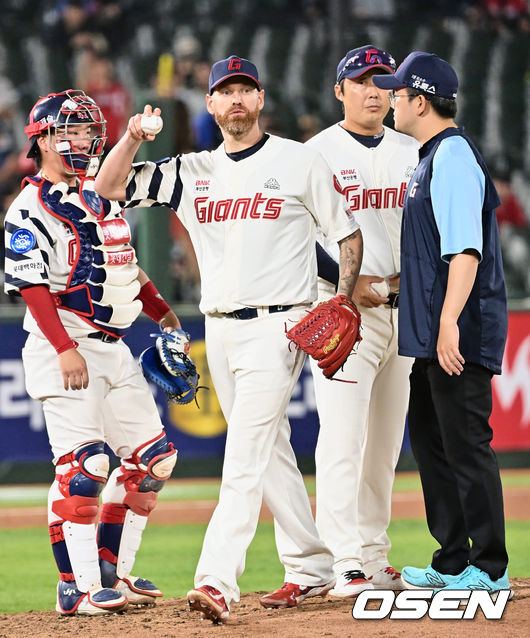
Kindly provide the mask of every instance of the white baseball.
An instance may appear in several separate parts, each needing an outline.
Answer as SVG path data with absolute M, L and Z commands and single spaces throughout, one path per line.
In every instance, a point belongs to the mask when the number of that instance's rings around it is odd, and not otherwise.
M 157 115 L 142 115 L 141 120 L 141 128 L 144 133 L 150 135 L 156 135 L 162 130 L 163 126 L 163 121 L 161 117 Z
M 390 289 L 386 279 L 381 282 L 372 282 L 371 287 L 372 291 L 382 297 L 387 297 L 390 291 Z

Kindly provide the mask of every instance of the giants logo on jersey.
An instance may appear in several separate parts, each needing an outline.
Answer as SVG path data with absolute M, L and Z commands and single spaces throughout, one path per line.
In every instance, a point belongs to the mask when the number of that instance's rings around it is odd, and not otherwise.
M 279 217 L 284 199 L 264 197 L 262 193 L 258 191 L 253 198 L 241 198 L 235 199 L 231 198 L 217 201 L 210 200 L 206 197 L 199 197 L 195 198 L 194 203 L 197 218 L 200 223 L 222 222 L 228 219 L 232 220 L 239 219 L 275 219 Z
M 355 212 L 365 210 L 369 208 L 382 209 L 388 208 L 403 207 L 404 199 L 407 188 L 407 182 L 402 182 L 399 188 L 395 187 L 384 188 L 375 188 L 369 189 L 363 188 L 358 184 L 342 187 L 335 175 L 334 178 L 334 186 L 337 191 L 344 195 L 350 207 L 350 212 Z

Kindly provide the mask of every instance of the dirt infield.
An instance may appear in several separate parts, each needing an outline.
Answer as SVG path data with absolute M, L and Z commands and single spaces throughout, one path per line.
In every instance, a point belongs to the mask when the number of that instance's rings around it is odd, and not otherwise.
M 530 608 L 530 579 L 513 579 L 514 599 L 509 602 L 501 620 L 486 620 L 479 609 L 475 620 L 457 621 L 423 619 L 406 621 L 396 620 L 354 620 L 351 615 L 352 601 L 328 598 L 307 600 L 300 607 L 283 610 L 265 610 L 258 605 L 258 594 L 244 594 L 240 603 L 235 605 L 227 622 L 220 626 L 214 626 L 208 621 L 200 621 L 197 613 L 189 612 L 185 599 L 164 599 L 154 608 L 143 610 L 135 609 L 111 616 L 88 618 L 84 617 L 62 618 L 52 611 L 42 611 L 0 616 L 0 638 L 52 638 L 76 635 L 85 638 L 100 638 L 107 635 L 116 638 L 164 638 L 183 637 L 206 638 L 252 638 L 256 637 L 321 638 L 327 636 L 341 638 L 442 638 L 482 638 L 489 633 L 498 637 L 528 637 L 528 619 Z
M 33 611 L 11 615 L 0 615 L 0 638 L 55 638 L 62 635 L 77 635 L 83 638 L 100 638 L 107 635 L 116 638 L 171 638 L 182 637 L 205 638 L 252 638 L 256 637 L 319 638 L 327 636 L 341 638 L 483 638 L 489 631 L 497 637 L 520 637 L 530 635 L 528 621 L 530 614 L 530 579 L 511 579 L 515 597 L 508 603 L 502 620 L 487 621 L 479 609 L 475 620 L 457 621 L 424 619 L 420 620 L 356 620 L 352 618 L 352 601 L 334 599 L 330 597 L 306 600 L 300 607 L 284 610 L 264 610 L 258 603 L 259 593 L 244 594 L 240 603 L 233 606 L 229 620 L 223 626 L 215 626 L 207 621 L 200 621 L 198 615 L 188 611 L 185 598 L 161 600 L 156 607 L 148 609 L 134 609 L 110 616 L 61 618 L 53 611 Z M 180 502 L 161 502 L 151 516 L 151 523 L 168 524 L 208 522 L 216 501 Z M 46 525 L 46 511 L 44 507 L 2 509 L 0 527 L 7 528 Z M 520 520 L 529 519 L 530 487 L 504 487 L 505 518 Z M 425 516 L 422 494 L 415 492 L 398 492 L 393 495 L 392 513 L 393 519 Z M 262 520 L 270 520 L 270 513 L 265 507 L 262 511 Z

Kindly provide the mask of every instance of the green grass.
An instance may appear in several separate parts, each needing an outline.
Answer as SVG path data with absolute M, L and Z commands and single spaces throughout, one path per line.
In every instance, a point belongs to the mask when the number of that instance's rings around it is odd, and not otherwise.
M 2 567 L 2 591 L 0 595 L 0 613 L 12 613 L 32 610 L 53 609 L 55 604 L 55 590 L 57 575 L 46 528 L 28 528 L 17 530 L 0 530 L 0 563 Z M 133 574 L 151 579 L 164 591 L 166 597 L 182 597 L 193 584 L 193 576 L 199 555 L 206 525 L 161 526 L 152 525 L 147 527 L 142 545 L 137 557 Z M 248 551 L 245 572 L 239 581 L 242 592 L 262 591 L 276 588 L 283 580 L 283 570 L 275 551 L 273 523 L 260 523 L 257 533 Z M 436 546 L 423 520 L 398 520 L 391 523 L 389 532 L 393 545 L 389 558 L 394 567 L 401 568 L 406 564 L 420 566 L 427 565 Z M 507 546 L 511 557 L 509 571 L 510 577 L 528 577 L 530 573 L 530 556 L 526 550 L 530 529 L 530 521 L 507 521 Z
M 219 492 L 220 479 L 208 479 L 199 482 L 187 481 L 169 481 L 159 495 L 159 501 L 172 501 L 217 500 Z M 17 507 L 46 506 L 49 485 L 17 485 L 15 486 L 0 486 L 0 507 Z M 394 485 L 394 492 L 415 491 L 421 491 L 419 476 L 415 473 L 397 473 Z M 503 471 L 501 474 L 503 486 L 508 487 L 530 487 L 530 471 L 510 472 Z M 308 492 L 312 497 L 315 493 L 315 481 L 314 477 L 309 476 L 304 478 Z

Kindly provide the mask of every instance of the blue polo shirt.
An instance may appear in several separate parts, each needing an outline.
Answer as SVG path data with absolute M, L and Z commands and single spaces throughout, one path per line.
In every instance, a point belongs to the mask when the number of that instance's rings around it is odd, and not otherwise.
M 459 349 L 466 361 L 482 365 L 500 375 L 507 330 L 507 306 L 498 229 L 495 211 L 500 202 L 491 178 L 483 160 L 473 143 L 461 128 L 448 128 L 424 144 L 419 153 L 420 161 L 409 183 L 404 204 L 401 240 L 401 267 L 399 313 L 399 353 L 410 357 L 435 359 L 440 317 L 446 291 L 451 256 L 467 249 L 476 249 L 480 257 L 475 283 L 458 321 L 460 336 Z

